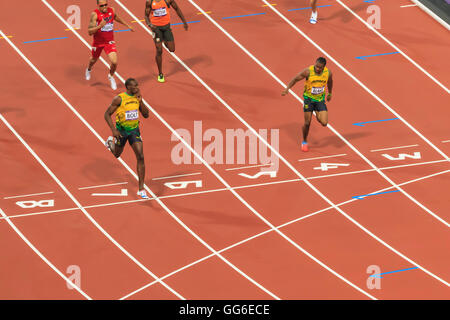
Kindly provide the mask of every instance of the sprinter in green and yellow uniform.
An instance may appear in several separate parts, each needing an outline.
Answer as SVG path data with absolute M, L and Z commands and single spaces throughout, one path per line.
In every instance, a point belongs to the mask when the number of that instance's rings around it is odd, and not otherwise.
M 304 116 L 305 122 L 302 129 L 303 133 L 303 141 L 301 147 L 302 151 L 308 151 L 307 139 L 309 131 L 312 114 L 314 111 L 318 121 L 324 126 L 327 126 L 328 120 L 328 113 L 325 101 L 325 95 L 328 102 L 331 100 L 333 84 L 332 72 L 326 67 L 326 59 L 320 56 L 316 61 L 316 63 L 305 69 L 293 78 L 289 83 L 285 90 L 282 91 L 282 96 L 286 95 L 291 87 L 297 82 L 306 79 L 303 95 L 304 101 Z M 325 93 L 325 87 L 328 87 L 328 94 Z
M 108 137 L 105 144 L 116 158 L 120 157 L 127 141 L 128 141 L 135 153 L 137 161 L 137 170 L 139 181 L 139 185 L 138 196 L 144 199 L 148 198 L 145 191 L 144 186 L 145 168 L 142 139 L 140 135 L 139 124 L 139 111 L 145 119 L 149 117 L 149 110 L 143 106 L 142 97 L 139 90 L 137 80 L 130 78 L 125 81 L 126 92 L 121 93 L 113 99 L 111 104 L 106 111 L 104 117 L 112 131 L 113 136 Z M 112 121 L 111 116 L 116 112 L 116 122 L 115 127 Z

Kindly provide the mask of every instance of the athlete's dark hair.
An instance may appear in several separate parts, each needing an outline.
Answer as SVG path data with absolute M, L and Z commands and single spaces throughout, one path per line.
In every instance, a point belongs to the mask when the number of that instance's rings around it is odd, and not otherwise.
M 137 85 L 137 81 L 133 78 L 128 78 L 125 82 L 125 87 L 128 89 L 129 84 L 132 82 L 136 82 Z
M 326 60 L 324 57 L 319 57 L 316 61 L 324 65 L 325 66 L 327 61 Z

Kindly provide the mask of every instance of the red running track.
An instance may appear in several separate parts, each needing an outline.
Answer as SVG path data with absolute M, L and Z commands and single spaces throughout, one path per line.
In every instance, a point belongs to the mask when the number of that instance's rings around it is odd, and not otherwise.
M 38 12 L 42 22 L 32 28 L 7 15 L 8 7 L 2 8 L 0 28 L 54 87 L 53 91 L 5 40 L 1 40 L 2 68 L 9 76 L 0 80 L 8 102 L 2 109 L 2 163 L 7 170 L 2 177 L 0 207 L 10 220 L 53 266 L 53 270 L 24 243 L 4 218 L 0 220 L 2 243 L 9 243 L 2 258 L 2 298 L 93 299 L 142 298 L 147 299 L 419 299 L 449 299 L 448 201 L 444 201 L 449 182 L 448 149 L 448 129 L 430 113 L 422 112 L 423 101 L 429 101 L 440 115 L 448 114 L 449 94 L 399 54 L 360 61 L 357 56 L 393 51 L 388 44 L 336 3 L 320 10 L 320 20 L 316 27 L 307 24 L 308 10 L 288 11 L 303 6 L 296 1 L 281 1 L 274 7 L 329 55 L 329 66 L 336 78 L 335 94 L 329 106 L 331 131 L 314 125 L 311 130 L 311 153 L 301 153 L 298 148 L 302 118 L 299 100 L 280 96 L 282 86 L 265 70 L 269 70 L 285 83 L 298 71 L 323 53 L 263 2 L 256 1 L 236 6 L 204 0 L 194 2 L 210 14 L 216 25 L 199 12 L 192 1 L 179 2 L 188 21 L 201 21 L 190 25 L 189 33 L 174 25 L 178 56 L 202 80 L 203 84 L 164 51 L 167 84 L 161 85 L 155 81 L 154 49 L 150 35 L 135 22 L 136 33 L 122 32 L 116 34 L 119 50 L 119 74 L 138 78 L 145 99 L 157 113 L 143 122 L 148 186 L 160 199 L 143 202 L 135 199 L 134 154 L 126 149 L 120 163 L 99 143 L 109 132 L 102 115 L 114 95 L 105 82 L 107 69 L 98 62 L 89 85 L 82 77 L 90 50 L 41 1 L 19 5 L 26 16 Z M 280 129 L 280 167 L 276 177 L 263 176 L 253 181 L 237 173 L 256 174 L 260 168 L 230 170 L 244 165 L 174 165 L 170 158 L 172 133 L 162 119 L 172 128 L 193 129 L 193 121 L 201 120 L 204 129 L 246 128 L 241 119 L 256 129 Z M 430 59 L 440 44 L 425 50 L 415 42 L 402 40 L 402 50 L 446 85 L 449 80 Z M 380 290 L 367 288 L 368 266 L 378 265 L 384 273 L 417 266 L 421 269 L 396 273 L 382 278 Z M 158 178 L 192 173 L 190 180 L 202 180 L 202 187 L 188 186 L 187 190 L 170 190 L 164 182 L 183 181 L 188 178 Z M 68 289 L 64 275 L 69 277 L 68 266 L 80 266 L 82 293 Z M 53 208 L 19 208 L 17 201 L 54 199 Z M 353 123 L 394 117 L 386 105 L 404 119 L 357 128 Z M 143 10 L 141 1 L 127 1 L 126 9 L 139 18 Z M 48 2 L 63 18 L 70 1 Z M 383 191 L 396 191 L 399 184 L 403 191 L 355 200 L 353 196 Z M 395 158 L 400 153 L 421 153 L 417 159 L 389 160 L 383 153 Z M 399 41 L 386 18 L 386 28 L 380 31 L 393 42 Z M 19 135 L 53 174 L 53 178 L 18 139 Z M 92 193 L 118 193 L 127 188 L 127 197 L 95 197 Z M 324 171 L 320 167 L 323 161 L 350 165 Z M 260 66 L 229 38 L 233 37 L 266 67 Z M 117 1 L 115 8 L 128 21 L 135 21 Z M 347 5 L 362 15 L 364 6 L 349 1 Z M 31 43 L 22 42 L 64 36 L 68 39 Z M 441 32 L 434 22 L 421 17 L 435 33 Z M 89 42 L 84 18 L 79 35 Z M 390 77 L 392 69 L 402 75 L 403 82 Z M 262 15 L 228 19 L 221 18 L 256 13 Z M 93 9 L 84 3 L 81 7 L 84 16 Z M 409 8 L 412 15 L 421 16 L 417 8 Z M 407 149 L 376 150 L 410 145 Z M 385 12 L 399 9 L 382 5 Z M 326 160 L 310 158 L 334 156 Z M 218 26 L 229 32 L 228 38 Z M 42 195 L 13 198 L 38 193 Z M 354 80 L 360 80 L 369 91 Z

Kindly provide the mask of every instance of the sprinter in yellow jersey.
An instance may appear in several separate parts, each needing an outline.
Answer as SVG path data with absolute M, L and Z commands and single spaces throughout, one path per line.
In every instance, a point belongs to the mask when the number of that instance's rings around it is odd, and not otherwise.
M 323 126 L 327 126 L 328 120 L 328 113 L 325 101 L 325 95 L 327 102 L 331 100 L 333 84 L 332 72 L 326 68 L 326 59 L 322 57 L 318 57 L 315 64 L 305 69 L 293 78 L 289 83 L 285 90 L 282 91 L 282 95 L 284 96 L 288 93 L 289 89 L 295 85 L 299 81 L 306 79 L 303 95 L 304 99 L 304 117 L 305 121 L 302 129 L 303 133 L 303 141 L 301 147 L 302 151 L 308 151 L 307 139 L 309 131 L 312 113 L 316 111 L 316 118 Z M 328 95 L 325 94 L 325 89 L 326 85 L 328 89 Z
M 105 143 L 109 150 L 113 153 L 116 158 L 120 157 L 127 141 L 128 141 L 136 155 L 137 163 L 137 170 L 139 181 L 139 185 L 138 196 L 144 199 L 148 198 L 144 188 L 145 167 L 143 149 L 142 139 L 140 135 L 139 124 L 139 111 L 145 119 L 149 117 L 149 110 L 143 106 L 142 99 L 137 81 L 132 78 L 128 78 L 125 83 L 127 91 L 120 94 L 114 98 L 111 104 L 106 111 L 104 115 L 106 121 L 112 131 L 112 136 L 108 137 Z M 112 121 L 111 116 L 116 112 L 116 122 L 115 127 Z

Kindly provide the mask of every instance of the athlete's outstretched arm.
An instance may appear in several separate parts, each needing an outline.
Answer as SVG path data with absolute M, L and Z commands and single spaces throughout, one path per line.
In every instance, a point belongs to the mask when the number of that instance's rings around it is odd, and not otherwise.
M 104 117 L 108 125 L 111 129 L 113 136 L 118 140 L 121 136 L 119 132 L 114 125 L 112 121 L 111 117 L 120 105 L 122 101 L 120 96 L 116 96 L 112 101 L 111 105 L 108 108 L 105 112 Z
M 97 14 L 94 12 L 92 12 L 91 15 L 88 27 L 88 33 L 90 36 L 94 34 L 100 29 L 107 24 L 105 20 L 102 20 L 100 24 L 97 27 Z
M 114 20 L 121 24 L 127 26 L 133 33 L 134 31 L 134 29 L 128 24 L 119 17 L 116 13 L 113 7 L 112 9 L 114 13 Z
M 284 96 L 287 94 L 291 87 L 293 87 L 297 82 L 309 77 L 309 69 L 307 68 L 298 74 L 290 81 L 285 90 L 282 91 L 282 96 Z
M 178 6 L 174 0 L 169 0 L 168 2 L 175 10 L 182 21 L 184 25 L 184 29 L 187 30 L 188 30 L 188 25 L 181 10 Z
M 329 76 L 327 84 L 328 88 L 327 102 L 328 101 L 330 101 L 332 96 L 333 83 L 333 79 L 331 71 L 329 71 Z

